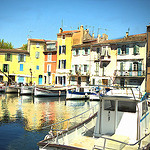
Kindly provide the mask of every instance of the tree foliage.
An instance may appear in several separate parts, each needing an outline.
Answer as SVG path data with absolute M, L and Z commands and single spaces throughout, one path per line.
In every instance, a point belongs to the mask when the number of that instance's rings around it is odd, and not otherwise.
M 10 43 L 8 42 L 4 42 L 4 39 L 1 40 L 0 38 L 0 48 L 3 49 L 13 49 L 13 46 L 11 42 Z
M 27 50 L 27 44 L 22 44 L 24 45 L 20 48 L 23 50 Z

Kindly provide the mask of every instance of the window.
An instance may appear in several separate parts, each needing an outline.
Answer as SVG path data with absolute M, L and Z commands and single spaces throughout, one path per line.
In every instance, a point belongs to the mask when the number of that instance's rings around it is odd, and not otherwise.
M 5 55 L 5 61 L 12 61 L 12 54 L 9 54 L 9 53 Z
M 104 46 L 103 45 L 102 50 L 101 56 L 105 56 L 106 52 L 106 46 Z
M 23 71 L 23 64 L 20 64 L 20 71 Z
M 66 54 L 66 46 L 64 44 L 62 47 L 62 53 Z
M 64 46 L 59 46 L 59 55 L 62 54 L 66 54 L 66 45 L 62 45 Z
M 74 76 L 72 76 L 71 79 L 71 81 L 76 81 Z
M 124 112 L 128 112 L 135 113 L 136 111 L 136 102 L 132 102 L 122 101 L 118 101 L 118 111 Z
M 35 55 L 35 56 L 37 60 L 40 56 L 40 52 L 36 52 Z
M 18 57 L 18 62 L 25 62 L 26 56 L 27 55 L 19 54 Z
M 76 49 L 76 55 L 79 55 L 79 49 Z
M 52 59 L 52 53 L 49 53 L 48 56 L 48 61 L 51 61 Z
M 104 103 L 104 110 L 108 110 L 113 111 L 115 110 L 115 101 L 111 100 L 105 100 Z
M 39 70 L 39 66 L 37 64 L 36 69 L 37 70 Z
M 3 72 L 8 72 L 9 70 L 9 65 L 7 64 L 3 64 Z
M 52 43 L 47 45 L 47 50 L 55 49 L 56 47 L 55 48 L 55 43 Z
M 85 55 L 88 55 L 88 48 L 85 48 Z
M 100 48 L 97 48 L 97 53 L 100 53 Z
M 79 71 L 78 70 L 78 65 L 75 65 L 75 72 Z
M 144 115 L 148 110 L 147 102 L 145 101 L 143 101 L 142 104 L 142 115 Z
M 84 72 L 87 72 L 87 65 L 84 65 Z
M 129 45 L 121 45 L 123 46 L 119 46 L 118 49 L 118 55 L 128 55 L 129 53 Z
M 59 64 L 58 68 L 61 69 L 66 69 L 66 60 L 59 60 Z
M 134 62 L 133 65 L 133 70 L 136 71 L 138 70 L 138 62 Z
M 36 48 L 39 48 L 40 46 L 40 44 L 38 43 L 36 43 Z
M 47 67 L 47 72 L 51 72 L 51 64 L 48 64 Z
M 133 55 L 135 55 L 139 54 L 139 46 L 137 45 L 135 45 L 133 49 Z
M 65 39 L 65 35 L 64 36 L 63 34 L 62 39 Z

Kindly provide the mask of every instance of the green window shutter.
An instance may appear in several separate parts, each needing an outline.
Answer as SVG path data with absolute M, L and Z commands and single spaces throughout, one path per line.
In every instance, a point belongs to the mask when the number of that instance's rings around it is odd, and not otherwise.
M 139 51 L 139 47 L 140 46 L 136 45 L 136 52 L 138 55 Z
M 123 62 L 121 62 L 120 65 L 120 70 L 123 71 Z
M 132 71 L 132 63 L 130 63 L 130 67 L 129 70 Z
M 81 65 L 81 73 L 85 72 L 84 71 L 84 65 Z
M 138 71 L 141 71 L 142 69 L 142 63 L 139 62 L 138 65 Z
M 9 63 L 7 66 L 7 72 L 9 72 Z
M 122 54 L 121 53 L 121 48 L 118 48 L 118 55 Z
M 89 65 L 87 65 L 87 73 L 89 70 Z
M 3 73 L 4 71 L 4 63 L 3 65 Z
M 85 48 L 82 48 L 82 55 L 85 55 Z
M 75 69 L 73 64 L 72 66 L 72 71 L 73 75 L 75 73 Z
M 129 47 L 127 45 L 126 50 L 126 54 L 129 54 Z
M 76 49 L 73 49 L 73 55 L 76 55 Z
M 88 47 L 88 55 L 90 55 L 90 47 Z

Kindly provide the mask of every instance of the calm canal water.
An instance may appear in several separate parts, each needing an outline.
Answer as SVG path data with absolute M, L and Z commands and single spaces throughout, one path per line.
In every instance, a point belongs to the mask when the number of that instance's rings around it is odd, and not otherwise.
M 45 135 L 48 133 L 48 129 L 42 130 L 41 128 L 44 126 L 64 120 L 72 117 L 85 111 L 91 107 L 97 104 L 99 102 L 93 101 L 66 101 L 65 103 L 65 97 L 34 98 L 31 96 L 19 96 L 15 94 L 0 94 L 0 150 L 37 150 L 38 148 L 37 143 L 42 140 L 43 140 Z

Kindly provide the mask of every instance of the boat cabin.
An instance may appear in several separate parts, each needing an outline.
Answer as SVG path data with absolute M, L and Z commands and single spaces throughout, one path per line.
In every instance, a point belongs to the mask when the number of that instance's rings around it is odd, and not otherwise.
M 110 96 L 106 95 L 100 98 L 100 108 L 99 110 L 95 128 L 94 131 L 94 136 L 96 137 L 100 137 L 103 135 L 110 135 L 110 136 L 114 134 L 127 136 L 130 139 L 132 139 L 132 143 L 140 139 L 148 132 L 149 128 L 149 114 L 147 102 L 146 97 L 147 95 L 140 100 L 141 99 L 137 99 L 127 96 Z

